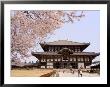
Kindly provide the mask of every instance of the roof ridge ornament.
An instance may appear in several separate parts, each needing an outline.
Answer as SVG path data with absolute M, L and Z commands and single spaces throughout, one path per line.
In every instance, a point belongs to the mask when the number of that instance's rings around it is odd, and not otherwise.
M 73 54 L 73 51 L 71 49 L 67 48 L 62 48 L 58 53 L 59 54 L 66 55 L 69 54 L 67 55 Z

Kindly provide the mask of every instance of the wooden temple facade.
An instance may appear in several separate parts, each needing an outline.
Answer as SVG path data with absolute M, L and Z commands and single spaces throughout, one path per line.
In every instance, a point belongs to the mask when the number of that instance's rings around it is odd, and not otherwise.
M 39 65 L 38 63 L 39 68 L 54 68 L 59 69 L 68 68 L 72 68 L 77 69 L 81 67 L 84 68 L 92 63 L 92 59 L 96 58 L 95 57 L 100 55 L 100 53 L 90 52 L 83 52 L 83 50 L 84 50 L 91 44 L 89 43 L 81 43 L 75 42 L 64 40 L 57 40 L 59 41 L 50 42 L 40 43 L 41 47 L 43 48 L 44 52 L 32 52 L 32 55 L 39 59 Z

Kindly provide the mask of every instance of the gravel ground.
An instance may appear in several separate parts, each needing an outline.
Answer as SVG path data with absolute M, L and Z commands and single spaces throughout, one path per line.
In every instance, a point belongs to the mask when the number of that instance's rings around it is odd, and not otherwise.
M 63 70 L 65 71 L 61 70 L 57 70 L 57 74 L 53 76 L 58 77 L 78 77 L 78 72 L 76 71 L 73 73 L 70 72 L 70 70 Z M 82 75 L 82 77 L 99 77 L 100 75 L 96 73 L 91 73 L 83 72 Z M 80 75 L 79 77 L 81 77 Z

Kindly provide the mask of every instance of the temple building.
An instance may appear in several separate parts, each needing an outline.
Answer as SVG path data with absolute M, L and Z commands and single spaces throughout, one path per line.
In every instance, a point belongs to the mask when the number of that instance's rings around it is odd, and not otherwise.
M 45 52 L 32 52 L 32 55 L 36 57 L 37 59 L 38 57 L 39 62 L 38 67 L 41 68 L 52 68 L 59 69 L 68 68 L 72 68 L 77 69 L 81 67 L 84 68 L 86 68 L 86 66 L 91 65 L 92 61 L 95 57 L 100 55 L 100 53 L 90 52 L 84 52 L 84 50 L 91 44 L 89 43 L 83 43 L 75 42 L 64 40 L 59 40 L 57 41 L 52 42 L 48 42 L 40 43 L 40 44 L 44 51 Z

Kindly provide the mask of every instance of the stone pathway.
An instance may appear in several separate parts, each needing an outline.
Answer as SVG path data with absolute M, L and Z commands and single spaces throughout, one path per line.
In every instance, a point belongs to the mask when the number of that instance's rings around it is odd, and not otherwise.
M 62 73 L 64 72 L 59 72 L 59 77 L 78 77 L 78 73 L 76 71 L 74 74 L 66 72 Z M 99 77 L 101 75 L 95 74 L 97 73 L 93 74 L 87 73 L 83 73 L 82 77 Z
M 68 71 L 63 72 L 61 71 L 56 74 L 60 74 L 59 75 L 55 75 L 55 77 L 78 77 L 78 72 L 76 72 L 72 73 Z M 83 77 L 99 77 L 100 75 L 96 73 L 89 73 L 83 72 L 82 78 Z

